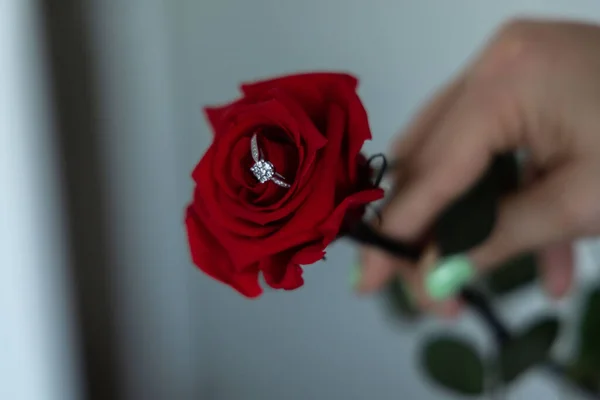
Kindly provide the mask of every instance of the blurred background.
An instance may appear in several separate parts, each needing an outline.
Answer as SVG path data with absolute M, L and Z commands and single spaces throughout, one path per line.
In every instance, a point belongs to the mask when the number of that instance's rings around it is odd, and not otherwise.
M 469 312 L 452 324 L 427 318 L 415 326 L 389 321 L 378 296 L 359 298 L 352 293 L 347 277 L 356 257 L 352 245 L 341 241 L 330 248 L 327 262 L 305 267 L 306 286 L 292 293 L 267 292 L 260 300 L 249 301 L 196 271 L 189 258 L 182 214 L 192 192 L 190 172 L 212 140 L 200 108 L 235 98 L 239 82 L 275 75 L 310 70 L 345 70 L 361 79 L 360 95 L 368 111 L 374 138 L 365 148 L 366 153 L 379 153 L 434 90 L 461 68 L 499 26 L 514 16 L 561 17 L 600 22 L 600 3 L 596 0 L 419 0 L 88 0 L 0 0 L 0 346 L 0 399 L 17 400 L 133 399 L 138 400 L 201 400 L 462 399 L 430 383 L 418 367 L 418 340 L 429 331 L 443 329 L 467 335 L 483 351 L 491 344 L 487 333 Z M 600 247 L 592 240 L 578 245 L 578 290 L 565 301 L 550 305 L 536 286 L 505 299 L 498 307 L 511 325 L 526 321 L 533 313 L 553 309 L 568 319 L 576 318 L 577 296 L 597 278 Z M 541 371 L 533 370 L 509 388 L 508 399 L 577 399 L 577 395 Z M 560 355 L 571 351 L 573 335 L 567 328 L 554 350 Z

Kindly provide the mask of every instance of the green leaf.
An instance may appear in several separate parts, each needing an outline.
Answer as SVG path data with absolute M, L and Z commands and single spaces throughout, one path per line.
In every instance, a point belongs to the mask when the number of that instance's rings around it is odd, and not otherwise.
M 580 334 L 578 357 L 578 364 L 593 372 L 597 375 L 600 375 L 600 287 L 591 292 L 587 299 L 581 327 Z
M 514 380 L 531 368 L 545 361 L 548 357 L 553 344 L 558 335 L 559 329 L 559 321 L 553 317 L 547 317 L 539 321 L 509 342 L 501 350 L 499 356 L 499 363 L 501 375 L 504 382 L 510 382 Z
M 600 391 L 600 288 L 596 288 L 588 296 L 583 309 L 582 322 L 580 327 L 578 348 L 576 356 L 568 371 L 569 379 L 576 383 L 580 386 L 596 392 Z
M 388 286 L 387 297 L 391 310 L 394 316 L 398 316 L 404 319 L 413 320 L 417 319 L 421 314 L 418 308 L 413 303 L 409 294 L 400 279 L 394 279 Z
M 503 295 L 515 290 L 523 287 L 535 281 L 537 277 L 537 264 L 535 254 L 525 254 L 511 260 L 491 272 L 486 278 L 487 285 L 491 292 L 497 295 Z
M 472 346 L 461 339 L 450 337 L 441 337 L 428 341 L 425 345 L 422 356 L 423 367 L 427 372 L 430 378 L 438 384 L 456 393 L 467 395 L 481 395 L 484 391 L 484 364 L 480 357 Z
M 576 363 L 570 366 L 567 370 L 567 375 L 568 379 L 576 384 L 576 385 L 586 389 L 593 392 L 600 392 L 600 371 L 594 369 L 577 361 Z

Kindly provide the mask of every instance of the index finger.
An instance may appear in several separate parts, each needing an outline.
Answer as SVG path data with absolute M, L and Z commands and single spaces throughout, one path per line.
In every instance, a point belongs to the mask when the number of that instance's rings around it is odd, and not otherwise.
M 398 239 L 412 241 L 419 239 L 435 218 L 444 208 L 469 188 L 482 174 L 490 162 L 493 155 L 512 145 L 509 141 L 497 139 L 503 134 L 504 125 L 498 107 L 488 107 L 473 94 L 466 94 L 457 100 L 435 132 L 429 136 L 420 153 L 415 159 L 412 169 L 413 173 L 404 189 L 390 202 L 382 214 L 382 232 Z

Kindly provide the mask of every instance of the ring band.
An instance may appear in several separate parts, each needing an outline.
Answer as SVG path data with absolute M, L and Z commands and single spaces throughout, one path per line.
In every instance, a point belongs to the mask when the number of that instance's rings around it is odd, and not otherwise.
M 255 132 L 251 139 L 251 154 L 255 164 L 250 169 L 251 171 L 260 183 L 265 183 L 270 181 L 283 188 L 288 188 L 292 186 L 285 181 L 285 177 L 276 172 L 273 164 L 263 158 L 263 154 L 258 146 L 257 135 Z

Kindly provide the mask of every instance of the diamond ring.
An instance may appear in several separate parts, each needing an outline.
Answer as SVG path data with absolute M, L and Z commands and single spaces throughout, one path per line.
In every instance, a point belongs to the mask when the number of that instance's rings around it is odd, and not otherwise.
M 255 163 L 250 169 L 250 170 L 261 184 L 271 181 L 281 187 L 288 188 L 292 185 L 285 182 L 285 178 L 276 172 L 274 166 L 271 162 L 264 160 L 262 151 L 259 149 L 257 141 L 257 135 L 255 132 L 251 139 L 251 154 Z

